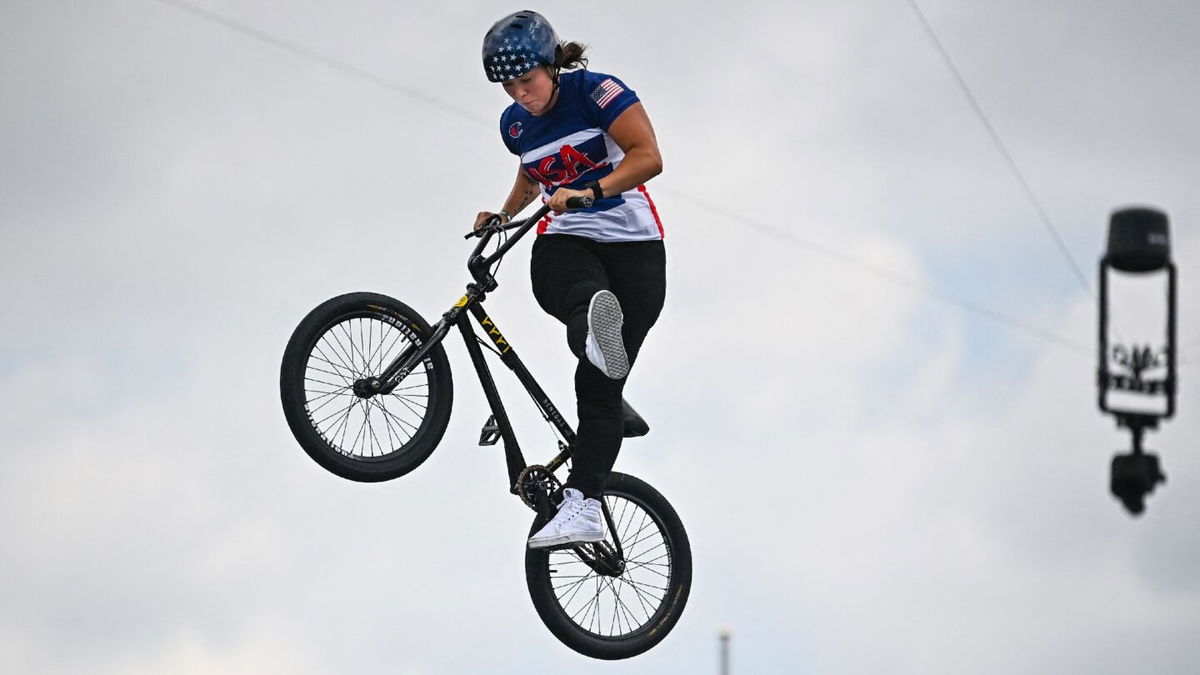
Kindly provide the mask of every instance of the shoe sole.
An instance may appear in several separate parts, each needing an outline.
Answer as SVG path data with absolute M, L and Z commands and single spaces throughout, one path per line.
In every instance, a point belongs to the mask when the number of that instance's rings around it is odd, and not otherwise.
M 599 291 L 593 297 L 589 306 L 588 319 L 589 331 L 594 338 L 605 360 L 604 372 L 611 379 L 620 379 L 626 377 L 629 371 L 628 357 L 624 347 L 622 330 L 623 322 L 623 314 L 619 303 L 615 295 L 608 291 Z
M 583 543 L 593 543 L 605 540 L 604 533 L 597 534 L 589 534 L 574 537 L 566 534 L 558 535 L 537 541 L 530 540 L 528 543 L 528 549 L 541 549 L 555 547 L 563 547 Z

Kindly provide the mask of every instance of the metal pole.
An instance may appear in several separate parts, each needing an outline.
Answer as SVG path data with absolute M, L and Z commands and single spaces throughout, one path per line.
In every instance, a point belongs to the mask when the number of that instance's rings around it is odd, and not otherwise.
M 719 635 L 720 643 L 720 675 L 729 675 L 729 641 L 731 637 L 731 632 L 727 629 L 722 629 Z

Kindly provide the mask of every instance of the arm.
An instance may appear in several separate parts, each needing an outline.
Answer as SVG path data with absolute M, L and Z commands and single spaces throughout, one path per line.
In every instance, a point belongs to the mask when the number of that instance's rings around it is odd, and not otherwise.
M 540 192 L 540 186 L 529 177 L 520 163 L 514 185 L 505 203 L 502 210 L 514 215 L 518 213 L 534 200 Z
M 620 165 L 610 174 L 598 181 L 605 196 L 618 194 L 641 185 L 662 172 L 663 165 L 653 128 L 641 102 L 637 102 L 625 110 L 613 121 L 608 130 L 609 134 L 626 155 Z M 566 199 L 576 196 L 593 196 L 590 190 L 580 190 L 558 189 L 551 198 L 549 204 L 556 213 L 561 213 L 565 208 Z
M 519 164 L 517 174 L 513 187 L 501 210 L 511 215 L 517 214 L 536 198 L 539 193 L 539 186 L 528 175 Z M 473 229 L 478 230 L 485 222 L 495 214 L 491 212 L 479 212 Z
M 599 181 L 605 196 L 619 194 L 643 184 L 662 172 L 663 164 L 652 125 L 641 102 L 637 102 L 621 113 L 610 126 L 608 132 L 625 154 L 621 164 L 610 174 Z

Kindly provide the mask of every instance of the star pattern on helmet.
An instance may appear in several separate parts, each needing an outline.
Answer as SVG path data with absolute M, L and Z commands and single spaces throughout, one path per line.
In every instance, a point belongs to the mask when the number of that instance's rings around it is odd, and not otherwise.
M 490 56 L 487 61 L 487 68 L 493 75 L 514 77 L 528 72 L 530 64 L 538 63 L 537 53 L 530 51 L 517 52 L 517 48 L 509 47 L 510 53 Z

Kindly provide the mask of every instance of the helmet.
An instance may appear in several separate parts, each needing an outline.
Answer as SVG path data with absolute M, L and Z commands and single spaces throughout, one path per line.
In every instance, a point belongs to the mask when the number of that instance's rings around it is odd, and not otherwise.
M 508 15 L 492 26 L 485 36 L 482 49 L 483 65 L 489 81 L 498 82 L 518 77 L 532 70 L 539 65 L 554 65 L 559 47 L 558 37 L 549 22 L 537 12 L 525 10 Z

